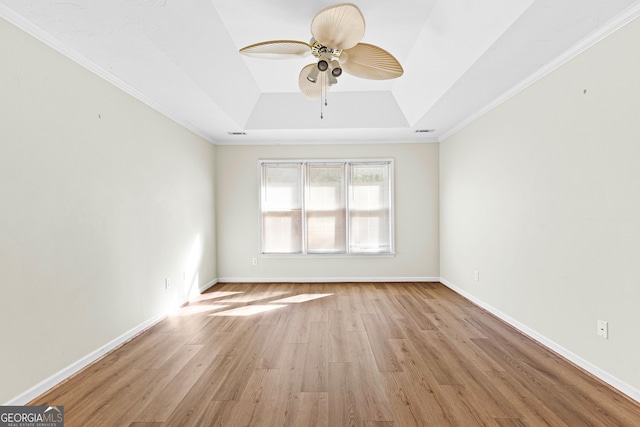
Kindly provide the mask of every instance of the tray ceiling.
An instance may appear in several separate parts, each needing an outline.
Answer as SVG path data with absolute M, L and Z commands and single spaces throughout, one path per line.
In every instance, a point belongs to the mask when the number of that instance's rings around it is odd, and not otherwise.
M 299 69 L 312 62 L 311 57 L 291 60 L 268 60 L 245 57 L 237 53 L 241 47 L 265 40 L 287 39 L 309 41 L 311 20 L 318 11 L 339 2 L 316 0 L 302 2 L 295 0 L 112 0 L 104 3 L 93 0 L 0 0 L 0 15 L 180 123 L 213 142 L 223 144 L 270 143 L 438 141 L 608 33 L 639 15 L 640 0 L 489 0 L 474 2 L 467 0 L 397 0 L 393 2 L 380 0 L 354 1 L 365 17 L 366 29 L 363 42 L 375 44 L 394 54 L 406 71 L 400 79 L 385 81 L 366 80 L 343 74 L 329 93 L 324 119 L 320 119 L 320 102 L 306 100 L 297 89 Z M 415 132 L 434 128 L 432 133 Z

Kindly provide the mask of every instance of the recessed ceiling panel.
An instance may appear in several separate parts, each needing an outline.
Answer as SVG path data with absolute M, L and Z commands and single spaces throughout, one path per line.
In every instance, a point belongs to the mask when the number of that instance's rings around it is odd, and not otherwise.
M 437 3 L 418 38 L 411 54 L 404 65 L 405 77 L 399 80 L 394 87 L 394 92 L 409 123 L 414 123 L 428 111 L 474 64 L 530 5 L 534 0 L 493 0 L 485 2 L 469 2 L 465 0 L 450 0 Z M 502 71 L 497 67 L 496 76 L 501 75 Z
M 463 74 L 456 79 L 455 84 L 438 94 L 438 98 L 431 100 L 435 103 L 422 111 L 423 115 L 406 114 L 413 126 L 419 128 L 437 123 L 440 130 L 439 136 L 443 136 L 503 95 L 518 87 L 520 83 L 539 72 L 546 65 L 558 60 L 570 46 L 577 46 L 584 37 L 592 33 L 635 2 L 628 0 L 613 0 L 605 6 L 600 0 L 567 0 L 560 2 L 546 0 L 535 2 L 520 15 Z M 403 99 L 400 84 L 394 92 L 399 99 Z
M 281 129 L 333 129 L 358 128 L 401 128 L 407 126 L 407 122 L 390 92 L 362 92 L 350 93 L 340 92 L 328 94 L 327 105 L 320 99 L 313 101 L 308 100 L 298 93 L 270 94 L 263 94 L 257 103 L 246 125 L 246 130 Z
M 311 21 L 320 10 L 341 2 L 326 0 L 138 0 L 67 0 L 59 3 L 48 0 L 0 0 L 0 15 L 164 114 L 212 141 L 223 143 L 253 143 L 363 141 L 436 141 L 528 79 L 587 38 L 599 39 L 618 24 L 640 16 L 640 0 L 488 0 L 476 3 L 465 0 L 378 0 L 354 1 L 367 23 L 362 41 L 384 49 L 397 58 L 405 73 L 393 80 L 368 80 L 343 73 L 329 92 L 328 105 L 322 107 L 324 119 L 320 119 L 321 100 L 307 100 L 299 93 L 298 80 L 301 69 L 314 61 L 313 57 L 289 60 L 268 60 L 244 57 L 237 51 L 244 46 L 268 40 L 297 40 L 309 43 Z M 419 129 L 436 129 L 432 134 L 414 133 Z M 246 131 L 236 139 L 227 133 Z

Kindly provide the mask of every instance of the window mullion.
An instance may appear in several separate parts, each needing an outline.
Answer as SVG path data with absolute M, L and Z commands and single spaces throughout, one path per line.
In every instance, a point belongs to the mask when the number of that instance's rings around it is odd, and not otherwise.
M 302 192 L 301 196 L 302 222 L 302 233 L 301 240 L 302 238 L 301 246 L 303 255 L 308 253 L 307 248 L 307 198 L 309 193 L 307 187 L 308 183 L 307 176 L 308 170 L 307 163 L 303 161 L 300 177 L 301 181 L 300 190 Z
M 351 254 L 350 229 L 350 211 L 351 189 L 351 172 L 350 163 L 344 163 L 345 175 L 344 185 L 345 189 L 345 230 L 346 254 Z

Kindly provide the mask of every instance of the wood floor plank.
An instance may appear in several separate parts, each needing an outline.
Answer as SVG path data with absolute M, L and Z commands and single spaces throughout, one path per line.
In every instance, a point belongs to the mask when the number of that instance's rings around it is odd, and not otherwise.
M 287 332 L 289 328 L 289 319 L 291 319 L 291 314 L 278 313 L 270 317 L 272 318 L 271 330 L 263 346 L 263 348 L 260 354 L 256 369 L 275 369 L 280 367 L 282 363 L 283 353 L 282 349 L 287 343 Z
M 162 427 L 162 423 L 156 422 L 149 422 L 151 423 L 144 422 L 134 422 L 130 424 L 129 423 L 129 427 Z
M 278 391 L 279 376 L 277 370 L 264 370 L 261 369 L 253 371 L 246 388 L 244 392 L 238 400 L 238 404 L 232 412 L 232 416 L 230 420 L 230 425 L 282 425 L 286 416 L 286 408 L 277 404 L 283 396 Z
M 67 380 L 30 402 L 31 405 L 53 405 L 71 407 L 77 407 L 81 405 L 84 400 L 91 399 L 96 396 L 96 400 L 100 400 L 104 397 L 103 392 L 105 385 L 114 382 L 122 372 L 127 369 L 128 359 L 121 357 L 117 350 L 98 360 Z M 69 393 L 69 389 L 73 389 L 75 393 Z
M 474 406 L 467 398 L 467 394 L 460 391 L 464 389 L 464 385 L 443 385 L 439 387 L 440 392 L 444 397 L 448 404 L 445 408 L 447 414 L 447 418 L 452 420 L 452 426 L 488 426 L 496 424 L 488 413 L 484 412 L 481 407 Z
M 167 384 L 158 388 L 155 395 L 146 402 L 140 402 L 141 410 L 134 419 L 135 421 L 146 422 L 165 422 L 171 414 L 181 403 L 185 396 L 189 393 L 196 382 L 201 379 L 212 363 L 219 350 L 214 346 L 210 345 L 208 346 L 202 346 L 196 355 L 187 362 L 170 380 Z
M 181 373 L 184 368 L 190 361 L 194 359 L 204 347 L 200 345 L 184 345 L 174 352 L 171 358 L 158 368 L 152 378 L 152 381 L 131 400 L 136 403 L 127 412 L 128 419 L 135 421 L 160 421 L 156 419 L 147 420 L 141 417 L 145 410 L 154 405 L 159 410 L 175 407 L 179 401 L 176 397 L 178 390 L 172 387 L 172 393 L 168 397 L 165 392 L 170 385 L 174 385 L 173 380 L 185 378 Z M 157 416 L 157 412 L 153 413 Z
M 297 403 L 291 411 L 291 417 L 286 419 L 284 425 L 293 426 L 324 427 L 329 427 L 329 402 L 328 393 L 315 393 L 301 392 L 295 401 Z
M 602 414 L 593 408 L 586 405 L 572 394 L 565 384 L 553 382 L 546 378 L 531 359 L 526 359 L 523 355 L 519 357 L 505 356 L 491 340 L 474 340 L 487 353 L 492 355 L 497 359 L 502 357 L 505 362 L 505 370 L 511 374 L 513 378 L 526 388 L 533 391 L 538 396 L 554 395 L 554 399 L 545 399 L 545 406 L 549 407 L 555 414 L 562 414 L 561 418 L 571 426 L 602 425 L 623 425 L 619 421 L 609 418 L 608 414 Z
M 136 427 L 211 426 L 357 426 L 380 427 L 433 426 L 442 427 L 505 426 L 634 426 L 640 425 L 640 405 L 550 351 L 439 283 L 237 283 L 216 285 L 190 305 L 136 337 L 30 403 L 34 405 L 52 404 L 65 406 L 65 426 Z M 278 306 L 265 312 L 256 309 Z M 323 294 L 321 298 L 310 298 L 314 294 Z
M 441 342 L 438 337 L 437 332 L 433 331 L 424 331 L 418 330 L 412 322 L 406 322 L 404 325 L 408 340 L 410 341 L 417 351 L 418 357 L 421 358 L 427 371 L 434 376 L 438 384 L 444 385 L 463 384 L 463 379 L 455 359 L 450 355 L 446 348 L 436 345 Z
M 397 414 L 395 419 L 402 420 L 403 425 L 428 425 L 447 426 L 451 424 L 444 409 L 447 404 L 438 391 L 438 382 L 419 355 L 409 339 L 391 341 L 399 355 L 399 361 L 404 371 L 403 376 L 395 373 L 390 378 L 385 388 L 393 391 L 394 396 L 390 399 L 394 409 Z
M 328 333 L 329 341 L 329 362 L 348 362 L 347 332 L 348 326 L 343 310 L 330 310 L 328 315 L 329 319 L 329 329 Z
M 540 403 L 538 398 L 528 390 L 518 386 L 516 381 L 506 372 L 492 372 L 485 373 L 485 377 L 504 395 L 506 400 L 516 407 L 521 416 L 521 420 L 529 425 L 554 426 L 563 427 L 568 425 L 550 409 L 546 406 Z
M 328 400 L 329 404 L 328 417 L 329 425 L 334 426 L 348 426 L 357 425 L 363 422 L 362 415 L 360 412 L 360 408 L 354 398 L 354 393 L 350 391 L 349 382 L 353 381 L 351 373 L 352 367 L 350 363 L 341 363 L 337 362 L 329 364 Z
M 348 357 L 350 361 L 348 365 L 348 376 L 344 385 L 347 391 L 353 395 L 351 398 L 359 408 L 360 414 L 364 420 L 385 421 L 389 421 L 393 420 L 391 410 L 386 391 L 380 385 L 384 378 L 384 374 L 375 369 L 371 369 L 371 365 L 375 365 L 375 358 L 371 351 L 366 334 L 351 332 L 347 334 L 349 335 L 348 351 Z
M 399 318 L 404 318 L 402 311 L 398 311 L 393 302 L 386 298 L 377 298 L 370 301 L 376 308 L 376 314 L 384 329 L 380 330 L 380 334 L 390 339 L 401 339 L 406 337 L 403 330 L 398 323 Z
M 437 328 L 431 319 L 426 314 L 435 312 L 428 304 L 426 301 L 419 301 L 408 295 L 396 295 L 396 300 L 403 306 L 406 311 L 408 316 L 416 323 L 421 330 L 436 330 Z
M 239 401 L 210 401 L 197 421 L 198 423 L 193 426 L 221 427 L 232 426 L 231 422 L 232 414 L 238 405 Z M 165 423 L 163 427 L 168 427 L 172 424 Z
M 328 322 L 316 321 L 311 321 L 309 328 L 310 337 L 306 354 L 301 387 L 301 391 L 306 392 L 327 392 L 328 366 L 329 351 L 328 344 Z
M 130 383 L 124 383 L 105 405 L 101 406 L 92 412 L 81 424 L 88 427 L 94 426 L 99 427 L 105 425 L 129 425 L 134 419 L 136 413 L 139 409 L 139 403 L 138 398 L 142 395 L 146 394 L 155 384 L 160 373 L 155 370 L 141 370 L 142 374 Z
M 258 402 L 274 398 L 277 392 L 278 382 L 278 370 L 260 369 L 256 369 L 252 371 L 244 391 L 237 400 L 251 402 Z
M 391 372 L 402 371 L 402 368 L 397 361 L 397 358 L 388 342 L 390 333 L 388 329 L 376 314 L 363 313 L 362 318 L 369 341 L 370 346 L 380 372 Z
M 629 406 L 625 404 L 629 399 L 617 393 L 611 393 L 611 386 L 605 384 L 589 375 L 585 375 L 579 368 L 572 364 L 568 364 L 565 360 L 557 357 L 539 358 L 539 363 L 549 372 L 556 372 L 555 377 L 559 382 L 566 383 L 572 396 L 582 401 L 587 405 L 604 414 L 610 414 L 614 419 L 618 419 L 621 424 L 628 424 L 639 423 L 637 412 L 631 411 Z
M 338 293 L 337 298 L 337 309 L 342 311 L 345 318 L 346 325 L 345 326 L 345 332 L 356 331 L 364 332 L 364 326 L 361 319 L 360 314 L 354 302 L 353 297 L 349 292 L 342 295 Z
M 422 378 L 416 378 L 411 372 L 395 372 L 388 373 L 384 383 L 386 389 L 393 392 L 390 401 L 393 413 L 393 419 L 398 425 L 407 426 L 432 426 L 446 427 L 452 425 L 448 418 L 443 404 L 435 396 L 436 390 Z
M 496 425 L 500 427 L 526 427 L 530 425 L 524 421 L 525 420 L 520 419 L 498 418 L 496 420 L 495 418 Z
M 270 325 L 258 324 L 255 329 L 255 333 L 251 336 L 250 340 L 239 354 L 233 358 L 231 363 L 224 372 L 218 372 L 215 374 L 218 380 L 217 386 L 215 391 L 209 390 L 213 400 L 237 400 L 242 394 L 246 387 L 250 377 L 258 365 L 260 354 L 262 353 L 264 344 L 268 337 L 272 326 Z
M 203 373 L 193 384 L 166 420 L 165 424 L 169 426 L 173 425 L 180 426 L 198 426 L 205 412 L 212 401 L 214 400 L 211 395 L 212 391 L 217 391 L 221 383 L 220 373 L 226 373 L 234 362 L 235 356 L 221 355 L 217 355 L 209 366 L 207 366 Z
M 187 342 L 188 345 L 207 345 L 213 342 L 218 342 L 220 338 L 232 331 L 234 331 L 240 321 L 236 318 L 232 317 L 214 317 L 201 328 L 190 336 L 190 338 Z
M 90 426 L 99 426 L 106 420 L 114 421 L 111 416 L 114 408 L 111 404 L 117 405 L 122 403 L 121 397 L 124 393 L 129 400 L 124 402 L 130 404 L 136 403 L 128 392 L 132 387 L 139 391 L 144 389 L 153 379 L 157 372 L 146 370 L 128 370 L 123 372 L 111 382 L 102 384 L 91 396 L 87 396 L 79 401 L 75 411 L 65 411 L 65 425 Z M 66 409 L 68 405 L 63 398 L 61 403 Z M 100 396 L 100 400 L 95 400 L 95 396 Z M 130 420 L 127 424 L 134 420 Z
M 287 399 L 292 395 L 295 395 L 302 391 L 302 383 L 308 346 L 305 344 L 286 344 L 283 348 L 283 355 L 281 365 L 278 370 L 279 376 L 279 391 L 281 395 L 285 395 Z
M 309 313 L 305 310 L 294 310 L 291 315 L 292 317 L 287 334 L 287 343 L 309 343 L 309 324 L 310 326 Z

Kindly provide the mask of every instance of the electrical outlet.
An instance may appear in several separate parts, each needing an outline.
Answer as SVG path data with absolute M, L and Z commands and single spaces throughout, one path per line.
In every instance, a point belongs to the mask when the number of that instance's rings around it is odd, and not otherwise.
M 477 271 L 474 271 L 474 280 L 477 282 L 479 282 L 479 271 L 475 270 Z
M 599 336 L 605 339 L 608 339 L 608 322 L 598 319 L 597 324 L 597 332 Z
M 252 257 L 252 265 L 257 266 L 258 264 L 258 258 L 254 257 L 253 259 Z
M 170 289 L 171 285 L 171 280 L 170 278 L 166 278 L 165 281 L 165 288 L 166 290 Z

